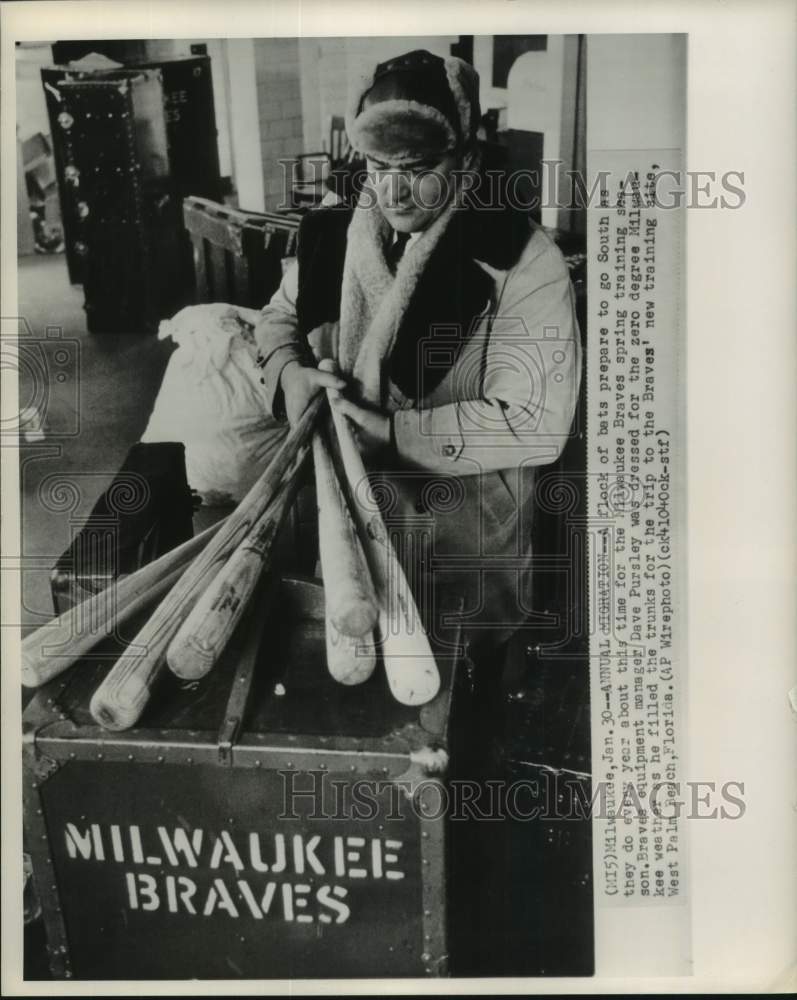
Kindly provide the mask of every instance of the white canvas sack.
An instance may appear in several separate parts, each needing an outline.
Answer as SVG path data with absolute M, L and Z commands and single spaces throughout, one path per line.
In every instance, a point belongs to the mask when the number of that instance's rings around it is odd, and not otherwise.
M 239 501 L 264 469 L 286 434 L 286 426 L 274 420 L 266 410 L 252 331 L 259 314 L 256 310 L 220 303 L 188 306 L 160 324 L 158 339 L 171 338 L 178 346 L 169 360 L 150 420 L 142 438 L 142 442 L 179 441 L 185 444 L 188 483 L 210 507 Z

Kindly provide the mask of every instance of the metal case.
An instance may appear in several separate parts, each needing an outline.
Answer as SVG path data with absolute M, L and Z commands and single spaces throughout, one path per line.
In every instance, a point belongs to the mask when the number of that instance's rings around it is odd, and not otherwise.
M 93 332 L 141 332 L 155 327 L 179 282 L 179 233 L 170 208 L 169 162 L 160 72 L 144 69 L 121 79 L 93 78 L 74 79 L 67 73 L 55 79 L 45 77 L 71 279 L 83 282 L 88 331 Z
M 210 59 L 205 55 L 108 70 L 88 70 L 69 67 L 48 67 L 41 70 L 52 134 L 70 280 L 85 286 L 88 329 L 92 332 L 134 332 L 154 328 L 162 317 L 189 300 L 193 268 L 190 243 L 182 227 L 182 199 L 189 194 L 219 198 L 221 189 Z
M 26 836 L 44 916 L 52 972 L 57 978 L 126 979 L 167 978 L 275 978 L 444 975 L 448 956 L 446 908 L 447 828 L 440 805 L 451 743 L 452 720 L 468 703 L 470 669 L 458 650 L 458 633 L 436 648 L 442 681 L 439 695 L 422 709 L 404 707 L 390 698 L 381 666 L 363 686 L 345 687 L 331 680 L 324 663 L 323 590 L 317 581 L 283 577 L 269 616 L 261 613 L 262 595 L 251 606 L 217 668 L 189 690 L 166 671 L 138 728 L 115 734 L 96 727 L 87 710 L 89 699 L 118 649 L 103 648 L 99 659 L 86 659 L 39 691 L 24 712 L 24 799 Z
M 64 64 L 41 69 L 48 106 L 53 103 L 57 114 L 58 100 L 53 91 L 63 80 L 124 80 L 143 70 L 156 70 L 161 77 L 170 169 L 174 194 L 178 203 L 185 196 L 194 195 L 215 199 L 221 198 L 221 183 L 211 66 L 211 59 L 207 54 L 163 60 L 148 60 L 142 58 L 117 69 L 86 69 Z
M 76 528 L 71 542 L 55 563 L 50 575 L 54 612 L 58 615 L 109 586 L 118 576 L 131 573 L 193 536 L 193 502 L 186 476 L 184 444 L 174 442 L 149 442 L 133 444 L 114 479 L 95 504 L 87 520 Z
M 197 197 L 187 197 L 183 203 L 184 224 L 192 242 L 196 302 L 221 301 L 258 309 L 265 305 L 279 286 L 283 276 L 282 260 L 296 255 L 300 215 L 246 212 Z

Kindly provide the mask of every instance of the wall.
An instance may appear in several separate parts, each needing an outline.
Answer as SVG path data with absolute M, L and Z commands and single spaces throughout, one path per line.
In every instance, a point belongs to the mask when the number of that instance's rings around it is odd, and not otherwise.
M 303 134 L 299 52 L 299 41 L 295 38 L 261 39 L 254 40 L 255 69 L 265 205 L 266 210 L 272 211 L 282 202 L 285 191 L 285 176 L 280 161 L 294 159 L 305 150 Z
M 576 83 L 578 75 L 578 35 L 550 35 L 546 51 L 526 52 L 515 61 L 509 72 L 507 95 L 507 124 L 509 128 L 543 133 L 543 158 L 547 161 L 561 161 L 557 169 L 559 190 L 566 190 L 564 172 L 575 167 L 574 156 L 578 144 L 576 132 Z M 570 228 L 573 214 L 547 206 L 554 201 L 553 189 L 554 171 L 543 171 L 542 221 L 545 226 Z
M 474 36 L 473 63 L 480 77 L 480 103 L 483 112 L 494 108 L 505 109 L 507 105 L 507 88 L 497 88 L 492 86 L 493 51 L 493 35 Z M 507 127 L 504 119 L 501 123 L 501 127 Z
M 16 88 L 17 132 L 20 140 L 24 140 L 38 132 L 49 135 L 50 129 L 41 77 L 40 68 L 53 65 L 51 45 L 47 43 L 26 43 L 16 48 Z

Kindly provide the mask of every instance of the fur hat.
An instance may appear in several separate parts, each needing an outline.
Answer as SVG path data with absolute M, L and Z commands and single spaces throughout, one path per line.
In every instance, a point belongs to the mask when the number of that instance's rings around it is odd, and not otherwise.
M 442 58 L 424 50 L 416 50 L 377 66 L 374 72 L 360 79 L 352 94 L 346 120 L 347 133 L 353 148 L 362 154 L 391 164 L 444 155 L 456 151 L 464 153 L 473 148 L 480 115 L 478 92 L 480 79 L 473 67 L 457 57 Z

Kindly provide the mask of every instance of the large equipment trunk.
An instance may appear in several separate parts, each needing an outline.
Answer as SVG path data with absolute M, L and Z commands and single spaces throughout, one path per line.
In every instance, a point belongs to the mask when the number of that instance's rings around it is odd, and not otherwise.
M 193 269 L 190 243 L 182 223 L 182 199 L 190 194 L 217 199 L 220 195 L 219 165 L 209 57 L 201 56 L 115 69 L 91 70 L 68 67 L 44 68 L 42 78 L 50 121 L 70 281 L 83 284 L 89 332 L 141 332 L 155 329 L 159 320 L 190 300 Z
M 468 663 L 457 654 L 457 634 L 436 650 L 442 681 L 439 696 L 421 708 L 408 708 L 392 700 L 381 668 L 363 685 L 348 688 L 333 681 L 325 666 L 323 590 L 317 581 L 282 577 L 269 615 L 262 615 L 263 591 L 252 603 L 222 660 L 204 680 L 185 686 L 167 671 L 138 727 L 114 734 L 97 727 L 86 707 L 118 648 L 104 647 L 105 657 L 85 660 L 38 691 L 24 715 L 25 826 L 47 933 L 51 968 L 55 977 L 84 979 L 305 978 L 445 975 L 449 951 L 447 907 L 448 828 L 441 802 L 454 733 L 467 730 L 460 715 L 468 706 Z

